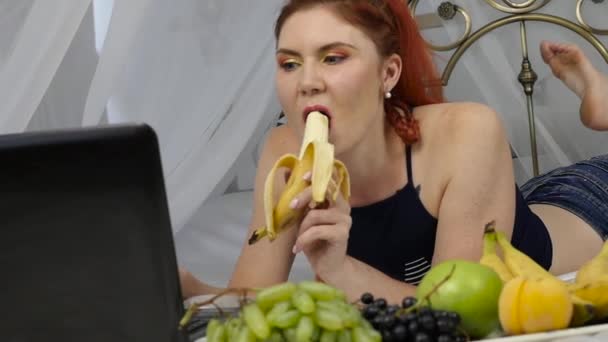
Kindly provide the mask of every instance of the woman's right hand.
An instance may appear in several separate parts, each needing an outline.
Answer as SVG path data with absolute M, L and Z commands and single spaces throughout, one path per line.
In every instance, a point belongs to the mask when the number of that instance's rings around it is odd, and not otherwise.
M 343 197 L 335 183 L 338 174 L 334 171 L 334 190 L 338 192 L 336 200 L 332 200 L 333 194 L 328 190 L 326 195 L 327 203 L 320 208 L 310 209 L 312 201 L 312 189 L 310 185 L 296 197 L 297 209 L 306 210 L 306 214 L 299 224 L 298 237 L 293 248 L 294 254 L 303 251 L 317 277 L 327 281 L 343 271 L 347 258 L 347 249 L 349 233 L 352 223 L 352 219 L 350 215 L 351 208 L 348 200 Z M 303 177 L 309 181 L 311 176 L 310 172 Z

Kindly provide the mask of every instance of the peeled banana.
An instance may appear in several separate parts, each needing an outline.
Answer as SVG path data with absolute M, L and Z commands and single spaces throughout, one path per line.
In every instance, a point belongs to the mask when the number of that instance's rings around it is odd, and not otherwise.
M 350 178 L 346 167 L 341 161 L 334 159 L 334 145 L 328 142 L 329 130 L 328 116 L 316 111 L 310 113 L 307 117 L 304 135 L 300 150 L 299 157 L 292 154 L 286 154 L 277 160 L 267 176 L 265 181 L 264 194 L 264 210 L 265 226 L 256 229 L 249 239 L 249 245 L 254 244 L 266 236 L 271 242 L 284 230 L 301 220 L 307 208 L 295 209 L 290 208 L 290 204 L 295 197 L 303 191 L 306 187 L 311 186 L 312 192 L 312 207 L 316 207 L 328 201 L 335 201 L 340 192 L 346 201 L 350 198 Z M 274 178 L 278 168 L 289 168 L 291 172 L 286 185 L 275 204 L 274 200 Z M 307 172 L 311 172 L 311 181 L 305 180 L 304 176 Z

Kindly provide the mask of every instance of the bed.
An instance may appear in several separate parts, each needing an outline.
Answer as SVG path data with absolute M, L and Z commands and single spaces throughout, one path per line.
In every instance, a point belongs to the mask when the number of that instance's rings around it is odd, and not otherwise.
M 454 98 L 464 99 L 457 86 L 462 79 L 474 81 L 474 77 L 458 78 L 463 69 L 461 63 L 476 63 L 477 54 L 486 42 L 485 38 L 508 26 L 515 27 L 512 31 L 503 33 L 493 39 L 502 39 L 506 35 L 519 40 L 519 44 L 510 45 L 520 47 L 506 52 L 507 57 L 520 56 L 515 63 L 511 57 L 510 63 L 519 67 L 519 71 L 503 81 L 512 87 L 519 82 L 519 95 L 515 105 L 522 104 L 514 115 L 518 115 L 519 126 L 509 127 L 511 133 L 510 137 L 514 152 L 517 180 L 522 181 L 555 165 L 542 164 L 542 152 L 548 148 L 538 148 L 537 107 L 544 107 L 542 96 L 548 86 L 546 79 L 539 79 L 536 68 L 546 68 L 540 58 L 538 49 L 530 43 L 539 38 L 532 33 L 539 25 L 560 28 L 563 32 L 554 37 L 550 37 L 552 30 L 546 35 L 554 40 L 559 40 L 560 35 L 568 34 L 565 39 L 575 42 L 585 49 L 593 63 L 608 63 L 608 51 L 605 46 L 608 41 L 608 27 L 598 28 L 585 21 L 585 13 L 592 12 L 597 16 L 597 9 L 590 6 L 601 6 L 601 13 L 608 14 L 607 5 L 601 0 L 567 0 L 569 5 L 560 8 L 570 16 L 544 13 L 540 10 L 550 9 L 551 0 L 531 0 L 515 2 L 508 0 L 472 0 L 448 2 L 411 0 L 408 5 L 416 16 L 430 47 L 437 53 L 443 83 L 447 92 Z M 206 201 L 197 213 L 175 236 L 176 248 L 180 264 L 205 281 L 217 286 L 224 286 L 228 281 L 243 244 L 251 213 L 252 197 L 252 180 L 261 143 L 265 138 L 261 136 L 256 146 L 240 158 L 239 175 L 228 193 Z M 294 281 L 311 278 L 313 274 L 301 253 L 296 258 L 290 277 Z M 456 27 L 451 34 L 454 39 L 450 42 L 436 43 L 438 39 L 432 31 L 451 27 Z M 490 21 L 486 23 L 476 22 L 470 7 L 476 7 L 478 13 L 482 9 Z M 497 66 L 498 61 L 489 61 L 491 68 Z M 579 101 L 571 94 L 566 94 L 571 101 Z M 574 131 L 586 132 L 578 126 Z M 562 5 L 566 0 L 554 0 Z M 571 280 L 572 273 L 563 277 Z M 418 14 L 426 7 L 427 13 Z M 509 102 L 508 108 L 513 108 L 514 104 Z M 574 103 L 572 110 L 578 107 Z

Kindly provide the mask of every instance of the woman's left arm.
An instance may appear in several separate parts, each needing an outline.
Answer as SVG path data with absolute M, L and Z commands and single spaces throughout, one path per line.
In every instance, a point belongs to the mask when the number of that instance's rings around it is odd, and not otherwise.
M 457 112 L 452 113 L 449 119 L 450 129 L 442 144 L 446 151 L 446 165 L 449 176 L 439 206 L 437 231 L 433 264 L 455 258 L 476 261 L 481 257 L 484 226 L 491 221 L 496 221 L 496 227 L 507 235 L 510 240 L 514 223 L 515 213 L 515 183 L 510 149 L 502 123 L 496 112 L 483 105 L 468 103 L 458 104 Z

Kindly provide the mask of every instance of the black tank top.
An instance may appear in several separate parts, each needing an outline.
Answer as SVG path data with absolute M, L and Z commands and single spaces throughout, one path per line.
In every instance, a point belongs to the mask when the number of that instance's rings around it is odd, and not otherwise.
M 351 208 L 352 225 L 348 243 L 347 254 L 361 261 L 395 279 L 417 285 L 430 268 L 434 251 L 437 223 L 437 219 L 430 214 L 423 205 L 414 186 L 411 163 L 411 145 L 406 147 L 406 158 L 408 182 L 392 196 L 373 204 Z M 551 266 L 552 252 L 551 240 L 543 223 L 529 208 L 516 186 L 516 206 L 515 223 L 512 238 L 513 245 L 527 254 L 547 270 Z

